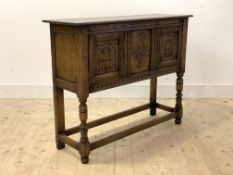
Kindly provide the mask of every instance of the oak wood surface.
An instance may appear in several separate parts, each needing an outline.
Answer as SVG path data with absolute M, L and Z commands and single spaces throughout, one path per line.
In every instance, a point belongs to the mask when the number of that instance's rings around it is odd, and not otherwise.
M 128 47 L 129 71 L 130 74 L 138 73 L 148 71 L 151 69 L 151 45 L 151 31 L 149 30 L 142 30 L 138 31 L 133 31 L 128 33 Z
M 56 145 L 58 149 L 64 148 L 65 146 L 66 145 L 59 140 L 58 141 L 58 136 L 59 134 L 63 134 L 65 131 L 65 118 L 64 101 L 64 93 L 63 89 L 61 89 L 56 87 L 55 86 L 53 90 L 54 94 L 54 105 L 55 123 L 55 129 Z
M 65 143 L 77 149 L 81 156 L 82 163 L 88 163 L 90 154 L 92 150 L 139 131 L 166 121 L 175 117 L 175 123 L 180 125 L 183 114 L 182 100 L 183 80 L 183 75 L 185 70 L 186 48 L 188 19 L 192 15 L 147 15 L 141 16 L 124 17 L 76 19 L 45 21 L 50 23 L 53 74 L 54 98 L 56 141 L 58 149 L 64 148 Z M 150 90 L 150 103 L 116 114 L 88 123 L 88 110 L 87 101 L 90 93 L 91 93 L 150 78 L 151 79 Z M 156 115 L 156 107 L 172 113 L 164 116 L 164 118 L 159 118 L 125 130 L 91 143 L 88 136 L 88 129 L 144 110 L 144 106 L 150 108 L 150 115 Z M 171 107 L 157 103 L 157 77 L 172 73 L 177 73 L 176 89 L 177 90 L 175 107 Z M 79 100 L 79 116 L 80 122 L 74 127 L 67 129 L 65 127 L 64 96 L 62 91 L 67 90 L 76 93 Z M 78 142 L 66 136 L 77 132 L 80 132 L 80 141 Z
M 150 115 L 156 115 L 157 101 L 157 77 L 154 77 L 150 79 L 150 106 L 151 104 L 150 109 Z
M 134 114 L 138 112 L 140 112 L 149 108 L 150 106 L 150 104 L 144 104 L 146 105 L 141 105 L 137 107 L 133 108 L 110 115 L 99 119 L 88 122 L 87 125 L 88 129 L 104 124 L 109 122 L 115 120 L 125 117 L 127 117 L 129 115 Z M 75 126 L 77 127 L 68 128 L 70 129 L 65 130 L 65 134 L 68 135 L 74 134 L 75 133 L 80 132 L 80 126 Z
M 174 18 L 165 18 L 161 20 L 156 19 L 149 21 L 130 21 L 123 23 L 119 23 L 100 25 L 96 24 L 91 26 L 85 25 L 72 27 L 72 26 L 60 24 L 60 25 L 51 23 L 51 39 L 53 60 L 54 78 L 54 84 L 61 88 L 74 92 L 74 86 L 76 86 L 76 93 L 82 95 L 81 91 L 89 89 L 86 94 L 138 81 L 147 79 L 154 75 L 161 76 L 166 74 L 178 72 L 180 69 L 184 72 L 187 34 L 187 17 L 178 17 Z M 87 86 L 84 88 L 78 87 L 83 85 Z M 97 29 L 97 33 L 91 33 Z M 100 26 L 100 34 L 98 31 Z M 118 27 L 118 25 L 123 25 Z

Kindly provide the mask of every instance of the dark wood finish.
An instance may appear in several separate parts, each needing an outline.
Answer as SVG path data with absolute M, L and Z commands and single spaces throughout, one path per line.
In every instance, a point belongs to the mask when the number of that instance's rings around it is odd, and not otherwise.
M 175 112 L 175 108 L 171 107 L 158 103 L 156 103 L 156 108 L 157 108 L 170 112 Z
M 89 160 L 89 155 L 92 150 L 109 143 L 129 135 L 173 118 L 175 118 L 175 123 L 180 125 L 183 111 L 182 104 L 183 75 L 185 71 L 186 50 L 188 23 L 188 19 L 192 15 L 148 15 L 125 17 L 101 18 L 66 19 L 62 20 L 43 20 L 50 23 L 53 75 L 56 144 L 58 149 L 64 148 L 65 144 L 67 144 L 78 150 L 81 156 L 82 163 L 87 163 Z M 146 79 L 150 79 L 150 103 L 143 105 L 96 120 L 87 123 L 88 115 L 87 101 L 89 94 L 95 92 Z M 89 142 L 88 133 L 88 129 L 116 120 L 146 109 L 150 109 L 150 115 L 156 115 L 156 108 L 171 112 L 164 117 L 152 120 L 91 143 Z M 177 73 L 176 91 L 177 90 L 175 107 L 170 107 L 157 103 L 157 77 L 172 73 Z M 64 97 L 63 90 L 67 90 L 76 93 L 79 100 L 79 109 L 80 125 L 69 129 L 65 129 Z M 78 142 L 67 136 L 80 132 L 80 141 Z
M 54 94 L 54 104 L 55 122 L 55 131 L 56 145 L 58 149 L 61 149 L 65 147 L 65 144 L 63 142 L 59 141 L 58 136 L 59 134 L 63 134 L 65 131 L 65 119 L 64 114 L 65 116 L 64 107 L 64 96 L 63 89 L 56 87 L 55 86 L 53 90 Z
M 157 77 L 154 77 L 150 79 L 150 105 L 151 103 L 150 108 L 150 115 L 152 116 L 156 115 L 156 111 L 157 101 L 156 103 L 157 97 Z
M 79 108 L 80 128 L 81 138 L 80 136 L 79 151 L 81 158 L 82 163 L 87 163 L 89 160 L 89 156 L 91 149 L 90 150 L 90 145 L 88 137 L 88 130 L 86 120 L 87 122 L 88 114 L 86 102 L 89 95 L 89 91 L 88 72 L 88 29 L 85 27 L 80 27 L 75 36 L 76 40 L 76 45 L 77 65 L 77 72 L 78 80 L 77 93 L 79 100 L 80 103 Z
M 169 27 L 164 27 L 158 30 L 157 50 L 158 52 L 157 66 L 158 68 L 163 67 L 174 66 L 178 64 L 179 64 L 180 60 L 181 49 L 182 43 L 182 27 L 171 27 L 167 26 Z
M 188 33 L 188 18 L 186 19 L 184 19 L 183 28 L 182 42 L 182 46 L 181 51 L 182 49 L 181 57 L 181 61 L 180 66 L 181 64 L 180 71 L 181 72 L 183 72 L 184 74 L 185 70 L 186 54 L 187 37 Z
M 176 99 L 176 103 L 175 110 L 177 113 L 178 114 L 175 120 L 176 125 L 177 124 L 181 124 L 181 120 L 183 115 L 182 98 L 183 82 L 183 73 L 177 73 L 176 89 L 177 90 Z
M 71 138 L 63 134 L 59 134 L 58 136 L 58 140 L 63 143 L 65 143 L 79 151 L 79 146 L 77 142 Z
M 71 82 L 67 81 L 64 80 L 59 78 L 55 78 L 54 80 L 54 84 L 56 87 L 60 87 L 60 88 L 68 90 L 75 93 L 76 91 L 76 84 Z
M 95 34 L 89 36 L 89 63 L 90 61 L 89 68 L 89 77 L 91 86 L 100 85 L 98 84 L 109 82 L 109 80 L 119 80 L 121 75 L 122 76 L 126 75 L 126 71 L 125 67 L 127 64 L 126 60 L 124 57 L 125 48 L 124 45 L 124 33 L 116 32 L 115 33 Z
M 139 30 L 137 31 L 133 31 L 128 33 L 128 50 L 129 68 L 128 67 L 129 71 L 130 74 L 134 74 L 149 71 L 150 69 L 151 57 L 150 52 L 151 54 L 151 31 L 149 30 Z

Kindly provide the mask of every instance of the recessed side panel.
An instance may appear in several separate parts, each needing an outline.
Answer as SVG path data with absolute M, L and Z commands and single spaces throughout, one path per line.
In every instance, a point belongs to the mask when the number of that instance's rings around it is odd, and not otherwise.
M 128 52 L 129 68 L 129 72 L 130 74 L 134 74 L 144 72 L 149 71 L 151 66 L 150 67 L 151 59 L 151 30 L 140 30 L 136 31 L 132 31 L 128 33 Z
M 55 34 L 54 32 L 55 58 L 55 76 L 58 78 L 69 81 L 74 82 L 75 82 L 76 78 L 75 75 L 76 71 L 75 52 L 75 47 L 74 36 L 71 34 L 66 33 L 62 33 L 56 32 Z

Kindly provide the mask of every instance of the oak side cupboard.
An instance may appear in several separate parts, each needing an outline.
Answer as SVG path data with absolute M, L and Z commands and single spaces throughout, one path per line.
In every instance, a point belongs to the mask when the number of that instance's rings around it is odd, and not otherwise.
M 89 159 L 89 155 L 92 150 L 122 138 L 134 133 L 174 118 L 176 124 L 181 124 L 182 115 L 183 111 L 182 106 L 183 75 L 185 71 L 186 47 L 188 24 L 188 19 L 193 15 L 170 15 L 155 14 L 151 15 L 129 16 L 97 18 L 86 18 L 51 20 L 43 20 L 50 23 L 52 58 L 54 102 L 56 142 L 57 149 L 63 149 L 66 143 L 80 152 L 82 163 L 88 163 Z M 89 94 L 95 92 L 143 80 L 150 79 L 150 98 L 148 103 L 143 105 L 102 118 L 87 122 L 88 116 L 87 104 L 86 104 Z M 156 108 L 162 109 L 170 113 L 160 118 L 155 117 L 154 119 L 98 140 L 90 142 L 88 136 L 88 129 L 113 121 L 144 110 L 149 109 L 151 117 L 156 115 Z M 171 107 L 161 104 L 156 101 L 157 82 L 157 77 L 169 74 L 177 73 L 176 88 L 176 105 Z M 64 96 L 63 91 L 65 90 L 76 93 L 80 103 L 79 110 L 80 125 L 72 128 L 65 128 Z M 81 136 L 78 142 L 68 136 L 79 132 Z

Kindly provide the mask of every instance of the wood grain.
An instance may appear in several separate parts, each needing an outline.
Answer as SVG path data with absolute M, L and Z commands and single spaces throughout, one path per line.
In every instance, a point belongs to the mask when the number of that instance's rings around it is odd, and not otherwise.
M 79 156 L 77 151 L 68 146 L 61 151 L 54 149 L 53 103 L 52 100 L 40 99 L 0 99 L 0 108 L 1 112 L 0 121 L 0 131 L 1 135 L 0 146 L 0 174 L 25 175 L 25 174 L 36 175 L 43 175 L 59 174 L 74 175 L 83 174 L 87 175 L 104 174 L 111 174 L 120 175 L 124 174 L 135 175 L 148 174 L 155 175 L 159 174 L 174 175 L 229 175 L 233 174 L 233 168 L 232 164 L 233 156 L 233 151 L 232 147 L 233 143 L 233 99 L 195 99 L 183 100 L 184 113 L 185 119 L 182 125 L 177 126 L 171 121 L 151 128 L 132 135 L 95 150 L 91 153 L 90 162 L 87 166 L 80 163 Z M 106 115 L 148 102 L 148 99 L 91 99 L 88 101 L 89 109 L 89 116 L 90 120 L 94 120 Z M 148 111 L 144 111 L 128 118 L 124 118 L 96 128 L 89 132 L 90 140 L 93 140 L 107 136 L 118 131 L 131 127 L 144 121 L 148 121 L 154 118 L 149 116 Z M 77 100 L 73 99 L 65 99 L 67 111 L 66 113 L 67 117 L 66 123 L 67 127 L 79 122 L 77 106 Z M 175 104 L 173 100 L 158 99 L 158 102 L 170 106 Z M 158 109 L 157 112 L 158 117 L 165 114 Z M 77 140 L 79 137 L 75 135 L 72 137 Z

